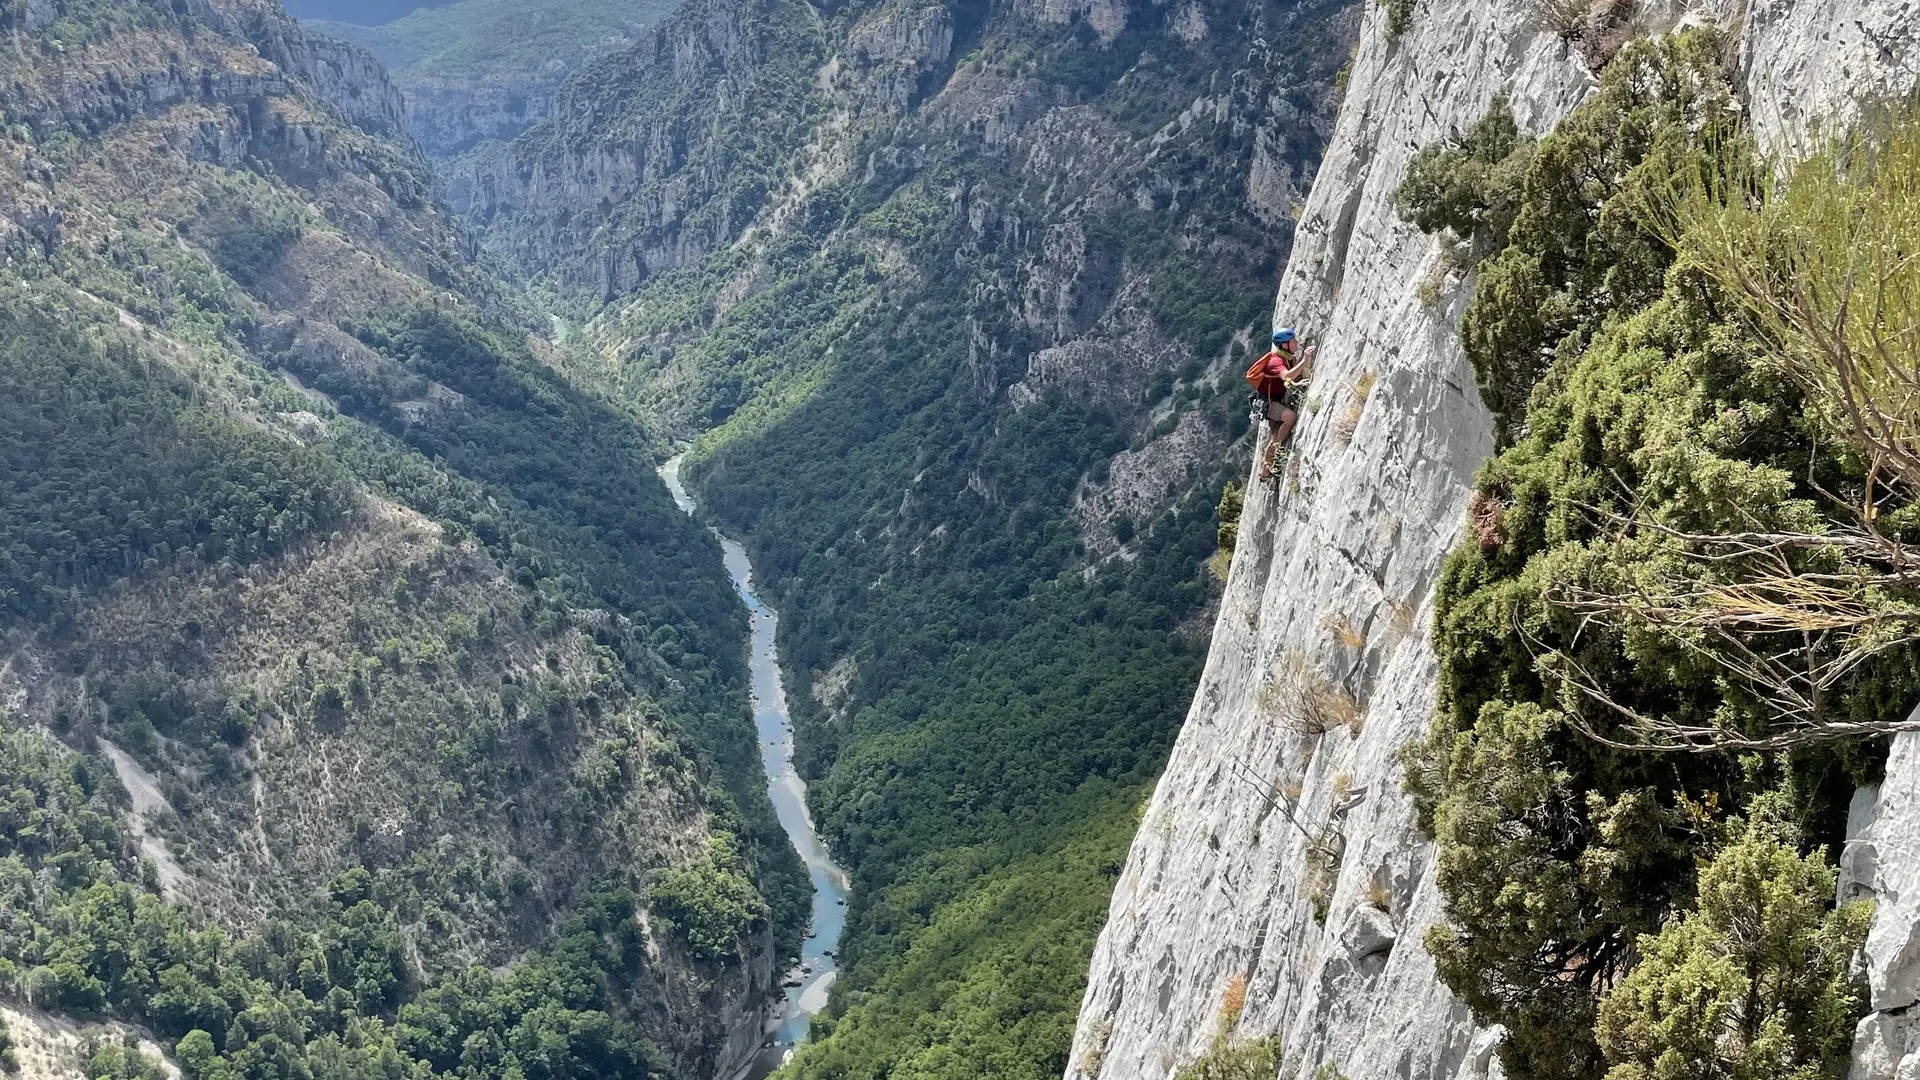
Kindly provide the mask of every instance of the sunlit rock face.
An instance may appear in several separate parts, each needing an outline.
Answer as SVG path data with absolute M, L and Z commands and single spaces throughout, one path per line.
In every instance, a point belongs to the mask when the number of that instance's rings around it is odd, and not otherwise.
M 1455 332 L 1472 282 L 1438 268 L 1437 243 L 1397 217 L 1392 197 L 1415 150 L 1467 127 L 1505 90 L 1524 129 L 1546 132 L 1596 85 L 1582 56 L 1542 29 L 1530 0 L 1440 0 L 1420 5 L 1406 33 L 1390 41 L 1385 6 L 1370 4 L 1332 144 L 1305 205 L 1275 316 L 1320 343 L 1319 366 L 1292 473 L 1276 487 L 1250 484 L 1234 562 L 1205 673 L 1174 755 L 1144 816 L 1095 955 L 1067 1077 L 1161 1080 L 1204 1051 L 1216 1035 L 1229 986 L 1246 988 L 1237 1036 L 1281 1040 L 1284 1077 L 1312 1078 L 1326 1067 L 1351 1080 L 1497 1077 L 1499 1030 L 1482 1029 L 1439 980 L 1421 938 L 1442 913 L 1431 844 L 1416 830 L 1396 752 L 1430 725 L 1438 666 L 1431 645 L 1432 596 L 1441 561 L 1462 534 L 1472 475 L 1493 449 L 1492 425 Z M 1825 117 L 1845 116 L 1857 100 L 1911 89 L 1920 56 L 1920 15 L 1912 0 L 1757 0 L 1742 14 L 1710 5 L 1648 12 L 1652 27 L 1719 21 L 1741 36 L 1745 87 L 1758 133 L 1767 147 L 1791 153 Z M 1920 848 L 1905 841 L 1880 848 L 1869 883 L 1884 899 L 1869 947 L 1876 1009 L 1912 1005 L 1920 977 Z M 1897 749 L 1885 792 L 1912 821 L 1892 826 L 1883 807 L 1875 837 L 1920 833 L 1920 740 Z M 1883 1012 L 1862 1025 L 1862 1045 L 1876 1048 L 1870 1078 L 1891 1077 L 1910 1051 L 1904 1020 Z
M 1920 1075 L 1920 1025 L 1909 1012 L 1920 999 L 1920 732 L 1906 732 L 1895 738 L 1883 785 L 1858 792 L 1849 813 L 1848 838 L 1840 859 L 1839 901 L 1870 899 L 1877 905 L 1865 949 L 1869 1015 L 1857 1026 L 1851 1080 L 1883 1080 Z

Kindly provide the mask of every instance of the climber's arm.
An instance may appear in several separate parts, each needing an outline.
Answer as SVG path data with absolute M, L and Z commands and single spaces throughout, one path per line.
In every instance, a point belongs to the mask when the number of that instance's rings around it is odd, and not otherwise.
M 1286 380 L 1290 383 L 1296 384 L 1306 382 L 1311 378 L 1313 362 L 1317 351 L 1317 345 L 1306 347 L 1302 352 L 1300 360 L 1287 371 Z

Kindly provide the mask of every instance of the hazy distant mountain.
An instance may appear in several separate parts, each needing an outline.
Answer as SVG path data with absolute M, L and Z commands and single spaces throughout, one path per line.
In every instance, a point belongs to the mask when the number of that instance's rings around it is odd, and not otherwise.
M 370 48 L 404 85 L 423 78 L 504 80 L 540 73 L 552 67 L 564 70 L 585 54 L 622 45 L 675 7 L 678 0 L 464 0 L 448 5 L 424 5 L 404 16 L 371 22 L 334 17 L 307 19 L 308 27 Z M 329 1 L 321 6 L 357 6 Z
M 676 8 L 680 0 L 462 0 L 448 5 L 422 9 L 377 25 L 322 19 L 307 20 L 308 28 L 370 48 L 391 71 L 406 95 L 416 136 L 430 155 L 451 158 L 490 141 L 509 139 L 545 117 L 549 96 L 579 61 L 632 45 L 640 33 Z
M 379 25 L 399 18 L 419 9 L 446 6 L 451 0 L 284 0 L 288 12 L 302 20 L 326 19 L 368 25 Z

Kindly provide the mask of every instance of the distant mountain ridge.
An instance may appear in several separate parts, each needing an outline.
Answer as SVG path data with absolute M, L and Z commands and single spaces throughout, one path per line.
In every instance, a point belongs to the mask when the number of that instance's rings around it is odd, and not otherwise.
M 459 0 L 290 0 L 285 5 L 287 11 L 296 18 L 304 20 L 330 20 L 370 26 L 389 22 L 418 10 L 446 6 Z
M 673 10 L 680 0 L 461 0 L 444 6 L 424 7 L 395 20 L 369 25 L 346 20 L 314 19 L 304 24 L 313 31 L 366 47 L 386 65 L 408 99 L 414 132 L 430 155 L 448 159 L 488 143 L 510 139 L 547 116 L 547 102 L 567 74 L 589 58 L 628 47 L 648 27 Z

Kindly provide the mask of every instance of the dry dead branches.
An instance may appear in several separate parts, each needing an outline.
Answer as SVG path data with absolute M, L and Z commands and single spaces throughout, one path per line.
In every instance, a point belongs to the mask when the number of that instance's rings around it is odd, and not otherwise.
M 1675 243 L 1732 299 L 1743 324 L 1779 358 L 1788 374 L 1807 391 L 1809 402 L 1868 458 L 1869 491 L 1882 473 L 1896 478 L 1911 490 L 1920 489 L 1920 113 L 1909 108 L 1875 130 L 1872 124 L 1797 166 L 1783 183 L 1769 166 L 1751 164 L 1742 147 L 1731 147 L 1701 171 L 1682 174 L 1651 208 Z
M 1726 297 L 1743 327 L 1803 392 L 1811 424 L 1857 454 L 1860 487 L 1837 496 L 1808 479 L 1842 521 L 1815 531 L 1764 530 L 1708 535 L 1681 532 L 1640 516 L 1599 513 L 1620 544 L 1647 540 L 1679 560 L 1635 567 L 1630 583 L 1558 588 L 1546 600 L 1563 611 L 1625 631 L 1648 632 L 1718 669 L 1731 692 L 1751 695 L 1771 720 L 1762 731 L 1735 731 L 1714 723 L 1653 716 L 1622 702 L 1565 650 L 1547 649 L 1544 667 L 1557 672 L 1572 704 L 1597 704 L 1619 721 L 1617 736 L 1583 728 L 1608 745 L 1646 750 L 1782 749 L 1825 741 L 1881 735 L 1915 726 L 1905 719 L 1862 721 L 1836 708 L 1836 700 L 1869 662 L 1920 641 L 1920 567 L 1886 522 L 1890 506 L 1911 506 L 1920 486 L 1920 110 L 1911 106 L 1812 155 L 1783 177 L 1738 136 L 1648 200 L 1652 218 L 1667 240 Z
M 1366 709 L 1348 690 L 1323 673 L 1303 654 L 1289 650 L 1276 666 L 1272 682 L 1260 692 L 1260 703 L 1264 709 L 1279 716 L 1283 722 L 1302 734 L 1317 736 L 1343 726 L 1357 736 L 1364 726 Z
M 1849 678 L 1875 657 L 1920 641 L 1920 572 L 1901 545 L 1866 529 L 1838 529 L 1828 534 L 1769 532 L 1716 535 L 1687 534 L 1653 523 L 1616 517 L 1618 543 L 1641 531 L 1657 533 L 1680 551 L 1689 574 L 1653 572 L 1624 590 L 1562 585 L 1549 593 L 1548 602 L 1564 611 L 1623 630 L 1652 631 L 1674 646 L 1719 668 L 1729 685 L 1753 696 L 1774 719 L 1767 730 L 1755 733 L 1649 715 L 1623 704 L 1564 649 L 1545 649 L 1547 666 L 1577 698 L 1602 707 L 1624 723 L 1625 738 L 1604 735 L 1584 725 L 1587 735 L 1617 748 L 1666 751 L 1777 750 L 1832 740 L 1876 736 L 1907 728 L 1907 720 L 1863 721 L 1837 714 L 1832 704 Z

